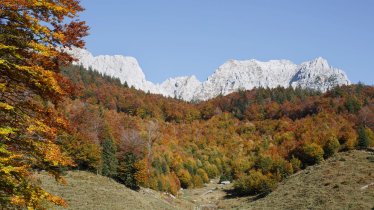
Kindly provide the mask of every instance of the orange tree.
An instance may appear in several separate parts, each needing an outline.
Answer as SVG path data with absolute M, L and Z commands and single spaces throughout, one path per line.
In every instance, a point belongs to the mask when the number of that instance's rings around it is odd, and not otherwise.
M 60 180 L 59 171 L 62 166 L 72 165 L 72 160 L 62 153 L 56 141 L 57 131 L 67 127 L 66 122 L 54 110 L 65 95 L 69 93 L 69 86 L 59 74 L 59 67 L 72 61 L 72 57 L 58 49 L 72 46 L 83 47 L 84 43 L 82 39 L 87 33 L 88 28 L 85 23 L 77 19 L 77 13 L 83 10 L 78 0 L 0 0 L 0 7 L 0 205 L 6 209 L 12 205 L 34 209 L 40 209 L 43 200 L 47 200 L 56 204 L 65 205 L 63 200 L 45 191 L 37 185 L 32 175 L 32 169 L 44 169 Z

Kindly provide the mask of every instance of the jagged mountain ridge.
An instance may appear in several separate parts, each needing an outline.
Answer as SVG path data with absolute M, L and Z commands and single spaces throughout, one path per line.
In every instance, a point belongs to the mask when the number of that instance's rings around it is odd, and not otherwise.
M 321 91 L 323 92 L 335 86 L 351 84 L 345 72 L 339 69 L 331 67 L 326 60 L 320 57 L 313 60 L 305 62 L 299 65 L 295 64 L 288 60 L 272 60 L 265 62 L 254 60 L 229 60 L 222 65 L 204 82 L 199 81 L 195 76 L 190 76 L 171 78 L 160 84 L 155 84 L 147 80 L 136 59 L 133 57 L 118 55 L 110 56 L 106 55 L 94 56 L 86 50 L 77 48 L 73 48 L 67 51 L 78 60 L 74 64 L 83 66 L 88 69 L 90 68 L 103 74 L 118 78 L 123 82 L 127 82 L 128 85 L 144 91 L 181 99 L 187 101 L 198 101 L 211 99 L 219 95 L 226 95 L 241 89 L 249 90 L 258 87 L 265 87 L 274 88 L 278 86 L 285 87 L 297 87 L 308 88 Z

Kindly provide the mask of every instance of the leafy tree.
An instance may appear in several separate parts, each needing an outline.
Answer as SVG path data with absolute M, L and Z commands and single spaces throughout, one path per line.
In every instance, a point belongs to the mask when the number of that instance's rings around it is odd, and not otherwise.
M 323 159 L 324 152 L 322 148 L 318 144 L 314 143 L 310 143 L 312 144 L 307 144 L 303 146 L 302 151 L 302 156 L 301 158 L 305 164 L 310 165 L 317 164 L 315 163 L 320 163 Z
M 204 183 L 208 183 L 209 181 L 209 179 L 208 174 L 203 170 L 205 169 L 200 168 L 198 169 L 197 170 L 197 175 L 199 175 L 202 179 Z M 227 179 L 225 180 L 230 180 L 230 181 L 233 179 Z
M 186 188 L 190 187 L 191 185 L 192 187 L 192 178 L 189 172 L 185 169 L 181 169 L 177 174 L 181 184 L 181 187 Z
M 273 165 L 273 161 L 271 157 L 267 156 L 263 156 L 261 154 L 256 162 L 256 168 L 260 170 L 264 173 L 270 172 L 271 169 Z
M 369 140 L 369 147 L 373 147 L 374 145 L 374 133 L 371 129 L 367 127 L 366 129 L 365 127 L 366 134 Z
M 41 204 L 44 199 L 59 205 L 65 205 L 63 200 L 50 194 L 31 181 L 32 168 L 44 169 L 60 180 L 60 167 L 72 165 L 72 161 L 61 152 L 59 146 L 55 143 L 57 130 L 66 128 L 67 124 L 54 110 L 64 96 L 69 93 L 68 85 L 58 72 L 60 66 L 68 63 L 73 59 L 67 54 L 57 49 L 61 47 L 68 47 L 72 46 L 83 47 L 84 43 L 81 38 L 87 34 L 87 28 L 84 22 L 76 21 L 77 13 L 83 10 L 78 0 L 56 0 L 52 1 L 40 0 L 1 0 L 0 5 L 0 167 L 0 201 L 2 206 L 14 205 L 30 208 L 42 208 Z
M 67 134 L 63 134 L 58 137 L 59 141 L 64 151 L 73 159 L 76 164 L 75 167 L 81 170 L 86 170 L 98 173 L 101 167 L 101 150 L 100 146 L 91 142 L 86 139 L 73 135 Z
M 297 158 L 293 156 L 292 157 L 290 161 L 290 162 L 292 166 L 293 171 L 294 173 L 300 170 L 302 165 L 301 161 Z
M 170 193 L 174 194 L 172 195 L 177 195 L 178 191 L 180 190 L 181 186 L 180 182 L 177 176 L 174 172 L 173 172 L 169 174 L 170 186 Z
M 236 192 L 240 195 L 247 195 L 262 194 L 266 194 L 270 193 L 275 186 L 275 182 L 270 177 L 265 175 L 259 171 L 255 170 L 251 170 L 249 174 L 240 178 L 236 181 L 234 182 L 234 186 L 235 192 Z
M 338 152 L 339 148 L 340 148 L 340 144 L 337 138 L 335 137 L 330 137 L 327 141 L 323 148 L 324 152 L 324 156 L 325 158 L 329 157 L 333 155 L 337 152 Z
M 148 167 L 148 163 L 146 159 L 141 159 L 143 160 L 138 160 L 138 161 L 134 163 L 134 167 L 136 172 L 135 172 L 134 176 L 137 184 L 143 186 L 147 186 L 148 182 L 149 172 Z
M 204 183 L 202 178 L 198 175 L 194 175 L 193 177 L 192 175 L 192 182 L 194 187 L 198 188 L 203 187 L 203 185 Z

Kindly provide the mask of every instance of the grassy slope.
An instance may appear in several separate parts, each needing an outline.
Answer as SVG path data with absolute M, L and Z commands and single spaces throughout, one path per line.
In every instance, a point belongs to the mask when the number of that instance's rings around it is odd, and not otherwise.
M 228 198 L 224 199 L 224 190 L 218 190 L 206 195 L 206 191 L 211 190 L 213 187 L 209 185 L 201 189 L 191 189 L 191 192 L 187 191 L 185 196 L 181 196 L 185 201 L 178 199 L 170 199 L 157 192 L 143 189 L 139 192 L 132 191 L 108 178 L 85 172 L 69 172 L 65 179 L 70 183 L 66 186 L 57 185 L 53 179 L 45 175 L 40 175 L 43 181 L 43 185 L 50 191 L 63 197 L 68 201 L 70 205 L 69 209 L 132 209 L 194 209 L 195 204 L 200 207 L 213 204 L 213 209 L 289 209 L 374 209 L 374 184 L 364 189 L 359 188 L 369 184 L 374 183 L 374 153 L 356 150 L 338 154 L 318 165 L 310 167 L 293 175 L 279 185 L 277 189 L 266 197 L 253 201 L 254 197 Z M 186 195 L 192 195 L 191 199 L 185 199 Z M 198 199 L 202 199 L 200 203 Z
M 374 182 L 374 154 L 363 151 L 349 151 L 351 152 L 340 153 L 319 165 L 314 166 L 295 174 L 279 185 L 277 189 L 266 197 L 253 202 L 243 204 L 239 209 L 361 209 L 374 209 L 374 184 L 365 189 L 360 188 Z
M 64 186 L 55 182 L 53 178 L 45 174 L 38 174 L 41 178 L 43 187 L 55 194 L 61 196 L 68 202 L 69 206 L 67 209 L 80 209 L 84 210 L 93 209 L 127 210 L 146 209 L 150 210 L 157 209 L 177 209 L 174 205 L 183 206 L 183 203 L 174 203 L 177 202 L 172 200 L 173 204 L 168 203 L 164 198 L 168 198 L 157 192 L 149 190 L 142 190 L 138 192 L 133 191 L 120 184 L 108 178 L 90 173 L 81 171 L 70 171 L 65 177 L 68 184 Z M 48 209 L 65 209 L 59 207 L 49 206 Z

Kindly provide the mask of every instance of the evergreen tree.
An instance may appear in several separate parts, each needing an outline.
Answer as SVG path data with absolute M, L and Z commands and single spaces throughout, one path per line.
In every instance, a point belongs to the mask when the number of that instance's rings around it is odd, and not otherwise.
M 121 159 L 119 164 L 117 177 L 118 181 L 122 183 L 128 187 L 132 189 L 137 189 L 139 188 L 138 183 L 135 177 L 136 173 L 137 173 L 137 169 L 135 165 L 137 158 L 134 153 L 128 152 L 126 153 L 125 153 Z
M 348 97 L 350 98 L 346 99 L 345 106 L 347 109 L 349 113 L 356 113 L 361 109 L 361 105 L 358 100 L 354 97 Z
M 118 161 L 116 157 L 116 146 L 112 137 L 109 131 L 109 126 L 105 125 L 103 133 L 102 149 L 102 175 L 110 177 L 114 177 L 117 173 Z
M 360 126 L 358 129 L 358 146 L 362 148 L 366 148 L 368 147 L 370 142 L 364 126 Z

